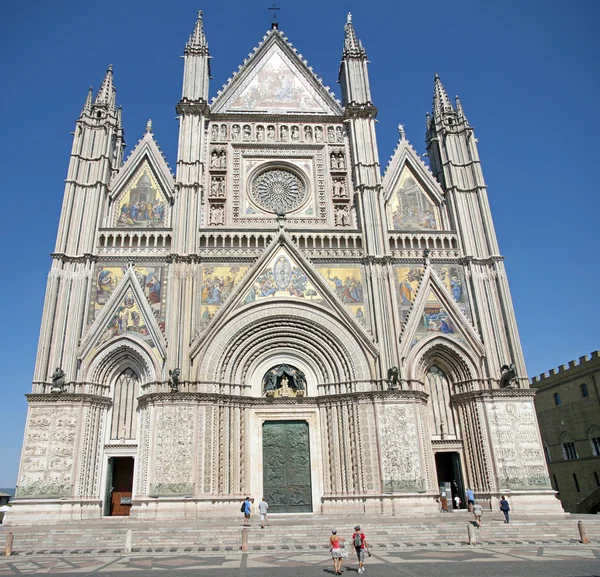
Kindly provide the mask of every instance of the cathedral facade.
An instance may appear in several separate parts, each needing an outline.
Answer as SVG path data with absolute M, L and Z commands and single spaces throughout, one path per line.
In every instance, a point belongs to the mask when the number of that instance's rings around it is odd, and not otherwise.
M 440 509 L 440 495 L 463 497 L 468 485 L 484 503 L 494 507 L 500 494 L 509 493 L 514 511 L 560 512 L 549 482 L 503 261 L 499 252 L 474 134 L 458 99 L 453 104 L 436 74 L 432 114 L 427 116 L 427 166 L 402 133 L 386 170 L 381 169 L 375 131 L 377 111 L 371 99 L 366 53 L 348 15 L 339 74 L 342 100 L 336 100 L 275 24 L 214 99 L 209 101 L 210 58 L 201 12 L 185 49 L 182 99 L 177 105 L 180 124 L 176 174 L 168 167 L 149 126 L 125 161 L 121 109 L 117 107 L 111 67 L 95 97 L 91 89 L 76 125 L 55 251 L 52 257 L 14 507 L 9 522 L 98 518 L 112 514 L 148 519 L 238 514 L 243 497 L 266 498 L 273 513 L 434 513 Z

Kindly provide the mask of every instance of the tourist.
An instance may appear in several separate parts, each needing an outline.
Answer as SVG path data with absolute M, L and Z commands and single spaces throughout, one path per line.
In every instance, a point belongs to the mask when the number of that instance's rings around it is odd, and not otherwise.
M 509 523 L 509 514 L 510 508 L 509 504 L 504 495 L 502 495 L 500 502 L 500 509 L 503 513 L 505 518 L 505 523 Z
M 478 529 L 481 527 L 481 520 L 483 512 L 481 506 L 478 501 L 475 501 L 473 507 L 473 512 L 475 519 L 475 523 Z
M 359 574 L 363 574 L 365 571 L 363 564 L 364 562 L 364 553 L 366 548 L 368 553 L 368 545 L 366 541 L 365 535 L 361 531 L 360 525 L 355 525 L 355 531 L 352 537 L 352 541 L 358 560 L 359 565 L 358 572 Z M 370 557 L 370 551 L 369 554 Z
M 261 525 L 261 529 L 264 529 L 265 524 L 269 525 L 268 524 L 267 514 L 268 508 L 268 504 L 265 499 L 264 496 L 258 506 L 259 510 Z
M 344 553 L 344 549 L 342 545 L 345 540 L 337 536 L 337 530 L 332 528 L 332 534 L 330 538 L 330 550 L 334 564 L 334 575 L 340 575 L 342 574 L 341 570 L 342 566 Z
M 459 496 L 457 494 L 454 498 L 454 505 L 455 509 L 460 509 L 460 506 L 462 502 Z
M 466 493 L 468 507 L 468 511 L 471 512 L 473 511 L 474 502 L 475 502 L 474 492 L 469 488 L 467 488 Z
M 250 521 L 251 505 L 250 497 L 246 497 L 245 501 L 243 502 L 242 507 L 241 509 L 244 515 L 244 518 L 243 523 L 245 525 L 250 525 Z

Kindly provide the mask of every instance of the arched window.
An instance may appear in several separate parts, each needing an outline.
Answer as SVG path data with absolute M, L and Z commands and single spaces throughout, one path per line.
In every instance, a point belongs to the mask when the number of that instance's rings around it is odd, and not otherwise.
M 137 404 L 136 397 L 138 396 L 139 380 L 137 374 L 131 369 L 127 367 L 117 378 L 113 387 L 113 400 L 112 417 L 110 431 L 110 436 L 111 440 L 121 439 L 132 440 L 136 439 L 137 421 Z
M 428 404 L 428 410 L 430 421 L 431 435 L 442 438 L 459 438 L 459 433 L 451 403 L 451 398 L 450 383 L 444 371 L 438 366 L 434 364 L 428 370 L 426 377 L 426 391 L 429 395 Z

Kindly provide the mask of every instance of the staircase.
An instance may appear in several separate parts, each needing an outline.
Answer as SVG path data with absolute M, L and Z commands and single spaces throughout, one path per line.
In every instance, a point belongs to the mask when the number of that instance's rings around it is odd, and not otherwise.
M 143 522 L 127 518 L 107 518 L 94 522 L 74 522 L 65 525 L 37 526 L 0 526 L 0 545 L 9 531 L 14 534 L 13 555 L 135 553 L 239 552 L 242 544 L 242 530 L 241 519 L 207 519 L 202 522 L 194 521 Z M 258 518 L 254 517 L 248 531 L 248 551 L 316 550 L 327 552 L 332 528 L 337 528 L 339 537 L 344 537 L 349 547 L 354 525 L 359 522 L 373 551 L 409 547 L 448 547 L 469 545 L 467 526 L 472 520 L 472 516 L 466 513 L 442 514 L 434 518 L 422 519 L 395 517 L 305 516 L 271 516 L 270 525 L 261 530 Z M 488 513 L 484 515 L 482 528 L 474 530 L 478 545 L 501 545 L 510 544 L 539 545 L 555 543 L 568 543 L 575 546 L 580 542 L 577 521 L 582 519 L 591 544 L 600 544 L 600 515 L 566 515 L 547 517 L 515 517 L 510 524 L 505 524 L 500 513 Z

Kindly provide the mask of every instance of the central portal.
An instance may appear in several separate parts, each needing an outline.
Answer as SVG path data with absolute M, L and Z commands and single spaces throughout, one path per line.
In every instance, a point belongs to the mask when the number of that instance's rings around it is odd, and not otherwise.
M 309 434 L 309 427 L 306 421 L 270 421 L 263 424 L 263 494 L 269 505 L 269 513 L 312 512 L 312 497 Z

